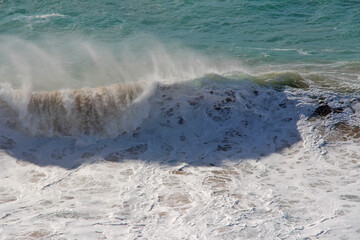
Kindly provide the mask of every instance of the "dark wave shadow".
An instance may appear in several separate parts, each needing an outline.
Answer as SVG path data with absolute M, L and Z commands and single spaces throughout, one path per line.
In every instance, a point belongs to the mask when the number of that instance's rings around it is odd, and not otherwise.
M 129 131 L 115 138 L 99 138 L 90 136 L 74 137 L 30 137 L 8 127 L 3 126 L 0 136 L 0 148 L 14 158 L 41 166 L 48 166 L 53 165 L 68 169 L 72 169 L 86 163 L 100 161 L 109 161 L 120 162 L 133 159 L 168 165 L 175 165 L 183 163 L 198 166 L 203 165 L 220 166 L 227 162 L 238 162 L 248 159 L 258 159 L 283 150 L 300 141 L 301 137 L 297 129 L 297 123 L 300 118 L 300 114 L 306 114 L 298 107 L 296 98 L 291 97 L 290 91 L 284 91 L 285 87 L 262 86 L 250 81 L 233 81 L 216 76 L 211 78 L 204 78 L 186 82 L 167 85 L 158 85 L 151 96 L 143 100 L 147 102 L 148 117 L 142 122 L 136 130 Z

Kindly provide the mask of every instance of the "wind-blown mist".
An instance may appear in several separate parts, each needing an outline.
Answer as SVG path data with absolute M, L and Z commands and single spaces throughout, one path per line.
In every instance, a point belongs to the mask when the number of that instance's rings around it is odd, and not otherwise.
M 53 39 L 46 39 L 35 41 L 22 40 L 11 37 L 0 37 L 0 72 L 2 76 L 2 83 L 8 83 L 17 89 L 36 91 L 67 89 L 86 87 L 108 86 L 112 84 L 144 81 L 148 82 L 163 81 L 173 82 L 174 81 L 194 79 L 208 73 L 215 73 L 228 72 L 232 70 L 242 70 L 240 62 L 222 58 L 212 59 L 180 47 L 172 49 L 154 40 L 144 40 L 141 47 L 133 43 L 128 43 L 130 40 L 118 44 L 112 45 L 73 39 L 61 44 Z M 142 34 L 141 38 L 150 38 Z
M 129 0 L 45 1 L 2 0 L 0 4 L 0 239 L 342 239 L 359 239 L 360 213 L 360 60 L 360 1 L 324 0 L 303 1 L 235 0 L 180 1 L 176 0 L 133 1 Z

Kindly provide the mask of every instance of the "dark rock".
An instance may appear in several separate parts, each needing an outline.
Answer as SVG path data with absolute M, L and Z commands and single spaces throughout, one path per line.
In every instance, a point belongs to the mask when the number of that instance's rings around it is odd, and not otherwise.
M 342 113 L 344 110 L 345 109 L 340 107 L 338 108 L 333 109 L 333 112 L 336 113 Z
M 329 105 L 325 104 L 324 105 L 320 105 L 317 109 L 316 107 L 314 114 L 317 115 L 324 117 L 328 115 L 333 112 L 332 108 Z

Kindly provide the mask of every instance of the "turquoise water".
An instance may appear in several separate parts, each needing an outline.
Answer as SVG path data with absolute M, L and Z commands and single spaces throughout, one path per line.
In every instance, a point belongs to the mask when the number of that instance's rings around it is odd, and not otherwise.
M 307 1 L 301 2 L 289 0 L 285 1 L 211 1 L 53 1 L 1 1 L 0 10 L 1 35 L 10 35 L 29 40 L 35 41 L 49 35 L 58 38 L 68 38 L 74 35 L 83 38 L 88 38 L 111 43 L 116 43 L 143 33 L 151 35 L 165 43 L 179 42 L 184 46 L 212 54 L 224 54 L 241 59 L 267 62 L 298 61 L 326 61 L 359 60 L 360 48 L 360 1 L 325 0 L 321 1 Z
M 49 58 L 56 59 L 52 65 L 61 65 L 61 70 L 52 71 L 56 78 L 63 79 L 67 77 L 55 72 L 65 72 L 84 83 L 85 76 L 95 68 L 99 71 L 110 72 L 109 70 L 89 62 L 93 61 L 94 55 L 103 57 L 99 61 L 110 66 L 107 62 L 110 58 L 123 66 L 139 65 L 138 60 L 135 64 L 133 59 L 153 59 L 154 52 L 160 65 L 163 58 L 159 52 L 159 46 L 173 59 L 178 59 L 182 51 L 191 52 L 208 59 L 239 61 L 248 68 L 263 66 L 280 66 L 281 70 L 294 70 L 294 66 L 320 64 L 338 64 L 336 70 L 337 74 L 342 74 L 342 68 L 353 75 L 349 78 L 352 82 L 357 81 L 360 70 L 359 62 L 360 56 L 360 1 L 321 0 L 315 1 L 240 1 L 230 0 L 220 1 L 81 1 L 0 1 L 0 35 L 1 49 L 0 66 L 4 82 L 20 82 L 19 76 L 28 74 L 14 62 L 14 55 L 27 62 L 26 67 L 38 72 L 43 71 L 42 65 L 49 62 Z M 197 64 L 196 59 L 186 56 L 184 62 Z M 45 54 L 49 54 L 36 65 L 33 58 L 39 59 Z M 131 78 L 137 70 L 132 70 L 126 77 Z M 334 68 L 326 68 L 326 72 L 334 72 Z M 30 81 L 40 78 L 38 73 Z M 74 87 L 91 84 L 74 84 Z M 178 70 L 188 72 L 188 68 Z M 117 82 L 104 79 L 104 82 Z M 104 56 L 104 52 L 112 54 Z M 145 62 L 139 68 L 144 68 Z M 131 55 L 132 61 L 128 61 Z
M 167 0 L 97 0 L 0 0 L 0 239 L 327 239 L 360 239 L 360 0 L 237 0 Z

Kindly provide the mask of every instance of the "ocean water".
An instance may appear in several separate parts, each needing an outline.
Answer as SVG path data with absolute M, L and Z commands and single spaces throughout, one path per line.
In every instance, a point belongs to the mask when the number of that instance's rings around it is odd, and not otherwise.
M 299 2 L 289 0 L 235 1 L 231 0 L 187 1 L 13 1 L 1 0 L 0 5 L 0 239 L 360 239 L 360 1 L 319 0 Z

